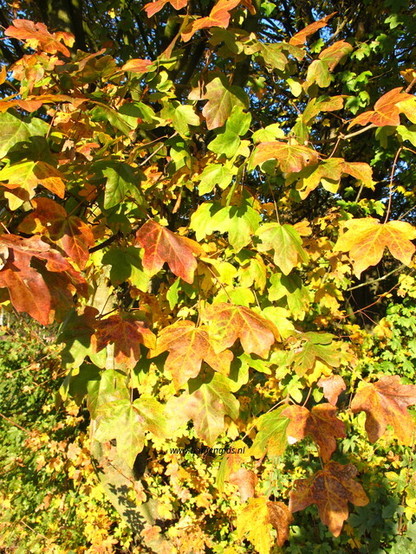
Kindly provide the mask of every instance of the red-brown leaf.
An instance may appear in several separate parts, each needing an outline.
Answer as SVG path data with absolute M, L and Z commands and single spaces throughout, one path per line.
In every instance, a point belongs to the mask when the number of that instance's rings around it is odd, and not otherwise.
M 311 411 L 304 407 L 295 405 L 289 406 L 281 414 L 291 420 L 287 428 L 287 433 L 288 437 L 293 437 L 297 439 L 302 439 L 307 435 L 311 436 L 318 445 L 320 454 L 325 462 L 329 460 L 336 447 L 336 438 L 345 438 L 345 426 L 343 422 L 336 417 L 336 408 L 329 404 L 324 403 L 313 407 Z
M 143 323 L 128 316 L 122 316 L 117 314 L 96 322 L 96 350 L 100 351 L 109 344 L 114 344 L 115 348 L 115 361 L 121 365 L 128 368 L 133 368 L 140 358 L 140 343 L 150 348 L 154 347 L 155 341 L 155 336 Z
M 31 233 L 42 232 L 47 234 L 49 238 L 58 244 L 77 264 L 83 270 L 89 257 L 89 247 L 93 245 L 95 240 L 91 228 L 79 218 L 73 215 L 68 215 L 66 211 L 62 206 L 50 199 L 43 197 L 32 199 L 32 203 L 36 208 L 32 213 L 25 217 L 19 227 L 20 232 Z
M 152 220 L 148 220 L 136 233 L 136 240 L 139 245 L 144 248 L 143 268 L 153 275 L 159 271 L 165 262 L 167 262 L 172 272 L 179 277 L 189 283 L 193 282 L 194 274 L 197 264 L 194 253 L 198 251 L 198 246 L 195 242 L 174 233 Z

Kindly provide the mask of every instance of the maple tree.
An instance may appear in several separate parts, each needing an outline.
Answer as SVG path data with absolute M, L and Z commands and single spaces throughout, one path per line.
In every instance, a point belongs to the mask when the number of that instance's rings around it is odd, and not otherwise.
M 367 304 L 357 306 L 353 291 L 379 287 L 367 305 L 381 305 L 397 286 L 398 271 L 412 275 L 415 233 L 410 175 L 415 144 L 416 100 L 412 92 L 416 79 L 399 65 L 393 77 L 366 96 L 359 87 L 354 63 L 371 54 L 364 43 L 332 26 L 339 16 L 331 11 L 298 31 L 288 28 L 282 37 L 268 37 L 264 23 L 273 11 L 270 1 L 224 0 L 198 8 L 185 0 L 158 0 L 144 5 L 136 25 L 148 27 L 148 37 L 158 37 L 156 28 L 166 26 L 166 35 L 153 53 L 142 30 L 139 49 L 119 52 L 107 42 L 86 49 L 86 37 L 76 31 L 49 29 L 45 24 L 16 17 L 4 31 L 12 61 L 1 75 L 0 202 L 2 225 L 0 232 L 0 301 L 5 308 L 29 315 L 43 325 L 58 323 L 62 362 L 66 376 L 60 395 L 86 404 L 91 418 L 91 452 L 102 472 L 112 501 L 116 506 L 113 489 L 136 480 L 138 462 L 145 458 L 149 473 L 169 475 L 180 500 L 182 476 L 169 455 L 173 446 L 191 444 L 195 448 L 237 445 L 243 453 L 222 456 L 215 495 L 241 496 L 230 511 L 234 536 L 262 554 L 286 543 L 298 512 L 316 503 L 320 519 L 337 538 L 352 506 L 365 506 L 370 500 L 359 481 L 365 465 L 346 463 L 347 450 L 338 448 L 351 430 L 346 420 L 363 411 L 370 444 L 385 437 L 388 425 L 401 445 L 412 445 L 415 428 L 409 407 L 416 403 L 415 386 L 401 381 L 401 375 L 358 375 L 359 353 L 356 313 L 365 317 Z M 264 482 L 266 465 L 311 443 L 313 455 L 324 467 L 292 480 L 293 491 L 284 498 L 268 494 Z M 145 548 L 201 552 L 198 539 L 208 545 L 208 535 L 179 543 L 156 524 L 141 535 Z M 155 501 L 166 520 L 176 519 L 161 500 Z M 179 514 L 172 526 L 178 534 L 183 522 Z

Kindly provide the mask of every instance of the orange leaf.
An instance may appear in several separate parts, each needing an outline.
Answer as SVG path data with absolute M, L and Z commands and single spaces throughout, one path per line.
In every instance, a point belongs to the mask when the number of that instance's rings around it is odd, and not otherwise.
M 399 376 L 395 375 L 393 376 L 385 376 L 375 383 L 370 383 L 358 390 L 351 403 L 351 408 L 354 413 L 365 411 L 366 415 L 366 420 L 365 427 L 370 441 L 374 442 L 384 434 L 388 424 L 393 427 L 399 441 L 406 445 L 411 445 L 413 433 L 415 428 L 412 417 L 407 410 L 407 407 L 416 403 L 416 385 L 401 385 Z
M 320 454 L 325 462 L 329 460 L 336 447 L 336 438 L 345 438 L 345 426 L 343 422 L 336 417 L 336 408 L 329 404 L 324 403 L 313 407 L 311 411 L 304 407 L 295 405 L 289 406 L 281 414 L 291 420 L 287 428 L 287 433 L 288 437 L 293 437 L 298 440 L 302 439 L 307 435 L 311 436 L 318 445 Z
M 195 242 L 175 234 L 152 220 L 148 220 L 136 233 L 136 240 L 139 245 L 144 248 L 143 268 L 153 275 L 159 271 L 166 261 L 173 273 L 188 283 L 193 283 L 194 274 L 197 264 L 194 253 L 198 251 L 199 246 Z
M 346 390 L 346 386 L 344 381 L 342 377 L 338 375 L 332 375 L 329 377 L 322 377 L 317 381 L 318 386 L 322 387 L 324 392 L 324 396 L 328 401 L 331 404 L 335 406 L 337 402 L 338 398 L 342 391 Z
M 75 216 L 69 216 L 64 208 L 52 200 L 44 197 L 32 199 L 32 203 L 36 209 L 32 213 L 25 217 L 19 226 L 20 231 L 26 233 L 44 232 L 66 252 L 77 264 L 83 270 L 89 257 L 89 247 L 93 245 L 95 241 L 91 228 L 79 218 Z
M 165 364 L 165 369 L 171 372 L 177 390 L 180 388 L 191 378 L 195 378 L 200 372 L 202 361 L 206 362 L 215 370 L 224 374 L 228 374 L 233 356 L 229 350 L 216 354 L 211 344 L 207 327 L 195 327 L 194 323 L 190 321 L 179 321 L 165 328 L 159 333 L 155 351 L 152 353 L 154 357 L 165 351 L 169 351 L 169 355 Z
M 368 218 L 353 219 L 346 222 L 347 231 L 339 238 L 333 249 L 349 253 L 353 266 L 355 275 L 359 277 L 363 271 L 370 266 L 378 264 L 383 255 L 385 248 L 388 248 L 393 257 L 399 260 L 406 265 L 410 264 L 415 248 L 411 241 L 416 238 L 416 228 L 404 221 L 392 221 L 383 224 L 374 218 L 366 217 Z
M 74 43 L 75 39 L 73 35 L 67 32 L 62 32 L 50 33 L 47 28 L 43 23 L 35 23 L 31 21 L 22 19 L 17 19 L 13 21 L 13 25 L 8 27 L 5 31 L 5 35 L 19 40 L 26 41 L 27 46 L 36 50 L 41 50 L 50 54 L 55 54 L 59 52 L 68 57 L 70 56 L 70 51 L 66 48 L 62 42 L 71 47 Z
M 248 308 L 226 303 L 220 303 L 206 306 L 203 316 L 209 325 L 210 335 L 214 340 L 213 344 L 215 351 L 220 352 L 232 346 L 239 337 L 243 349 L 248 353 L 254 353 L 264 358 L 268 356 L 270 348 L 278 336 L 278 332 L 271 322 Z
M 340 535 L 344 521 L 348 518 L 348 501 L 357 506 L 364 506 L 368 504 L 369 500 L 361 485 L 353 479 L 357 476 L 357 469 L 352 464 L 344 465 L 331 461 L 309 479 L 303 479 L 295 481 L 294 489 L 290 494 L 289 508 L 292 513 L 302 510 L 313 504 L 317 504 L 320 519 L 336 537 Z
M 27 191 L 31 199 L 34 195 L 34 192 L 37 186 L 41 185 L 61 198 L 65 197 L 65 184 L 63 180 L 63 176 L 60 171 L 44 161 L 26 161 L 17 164 L 2 168 L 0 171 L 0 181 L 8 181 L 8 183 L 0 183 L 4 187 L 13 189 L 17 186 Z
M 216 27 L 227 28 L 231 17 L 230 11 L 238 5 L 242 0 L 219 0 L 212 9 L 208 17 L 200 18 L 192 22 L 190 29 L 182 33 L 181 35 L 184 42 L 188 42 L 197 31 L 205 28 Z
M 137 73 L 144 73 L 150 70 L 150 66 L 153 64 L 152 60 L 144 59 L 130 59 L 122 66 L 121 70 Z
M 319 55 L 319 59 L 327 64 L 330 71 L 332 71 L 341 60 L 345 56 L 353 50 L 352 45 L 345 41 L 338 41 L 333 44 L 327 48 L 322 51 Z
M 40 323 L 45 325 L 51 323 L 55 317 L 55 311 L 62 306 L 68 310 L 71 300 L 71 293 L 76 290 L 80 294 L 86 296 L 86 283 L 82 276 L 77 272 L 61 254 L 42 241 L 40 236 L 36 235 L 28 239 L 10 234 L 0 236 L 0 253 L 6 261 L 0 272 L 0 288 L 4 287 L 8 289 L 12 305 L 19 312 L 26 312 Z M 47 262 L 44 266 L 42 262 Z
M 100 351 L 110 343 L 115 345 L 115 358 L 116 362 L 128 368 L 133 368 L 140 358 L 140 343 L 150 348 L 154 347 L 155 341 L 155 336 L 149 329 L 145 327 L 144 323 L 129 316 L 122 316 L 117 314 L 96 322 L 96 350 Z
M 326 26 L 328 21 L 336 14 L 336 11 L 325 17 L 309 25 L 291 37 L 288 43 L 294 46 L 300 46 L 304 44 L 307 40 L 309 36 L 313 34 L 320 29 Z
M 399 105 L 402 101 L 406 106 L 406 101 L 414 99 L 413 95 L 403 92 L 402 91 L 402 87 L 398 87 L 391 90 L 385 94 L 375 103 L 373 111 L 367 111 L 360 114 L 351 121 L 348 128 L 350 128 L 355 125 L 364 125 L 371 123 L 376 126 L 385 126 L 387 125 L 396 126 L 400 124 L 400 113 L 405 111 Z
M 295 172 L 299 172 L 305 167 L 318 161 L 318 154 L 313 150 L 305 146 L 296 144 L 291 144 L 279 141 L 268 142 L 260 143 L 256 148 L 253 155 L 252 162 L 253 166 L 260 165 L 269 160 L 276 159 L 280 169 L 284 173 Z
M 188 0 L 156 0 L 158 1 L 147 3 L 144 7 L 145 12 L 149 18 L 151 17 L 163 9 L 163 8 L 168 2 L 174 9 L 179 10 L 187 6 Z

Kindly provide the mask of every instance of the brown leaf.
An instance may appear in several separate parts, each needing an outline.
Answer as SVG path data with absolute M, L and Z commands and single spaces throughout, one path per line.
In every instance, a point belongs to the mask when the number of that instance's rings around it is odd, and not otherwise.
M 268 356 L 269 352 L 271 346 L 279 336 L 277 330 L 271 322 L 248 308 L 226 303 L 220 303 L 207 306 L 204 312 L 203 317 L 209 326 L 210 336 L 214 339 L 213 346 L 216 352 L 220 352 L 232 346 L 239 337 L 243 349 L 248 353 L 254 353 L 264 358 Z
M 391 425 L 395 432 L 399 441 L 406 445 L 411 445 L 415 426 L 411 415 L 408 411 L 406 407 L 416 404 L 416 385 L 401 385 L 399 376 L 396 375 L 392 376 L 385 376 L 375 383 L 368 383 L 358 390 L 353 399 L 351 404 L 351 408 L 354 413 L 362 411 L 366 412 L 366 420 L 365 427 L 370 441 L 375 442 L 385 433 L 387 425 Z
M 317 504 L 320 519 L 336 537 L 340 535 L 344 521 L 348 518 L 348 501 L 357 506 L 367 505 L 369 501 L 361 485 L 353 479 L 357 476 L 357 469 L 352 464 L 344 465 L 331 461 L 309 479 L 303 479 L 295 481 L 294 489 L 290 494 L 289 508 L 292 513 L 302 510 L 313 504 Z
M 335 406 L 337 402 L 338 398 L 342 391 L 346 390 L 346 386 L 344 381 L 342 377 L 338 375 L 332 375 L 329 377 L 322 377 L 317 381 L 318 386 L 322 387 L 324 392 L 324 396 L 328 401 L 331 404 Z
M 197 263 L 194 254 L 199 248 L 197 243 L 174 233 L 152 220 L 148 220 L 136 233 L 136 240 L 138 244 L 144 248 L 143 268 L 153 275 L 159 271 L 166 261 L 173 273 L 188 283 L 192 284 Z
M 282 547 L 284 543 L 288 540 L 289 536 L 289 524 L 293 522 L 293 517 L 287 505 L 282 502 L 267 502 L 267 506 L 269 514 L 269 520 L 272 525 L 275 529 L 278 537 L 277 542 L 278 546 Z
M 345 426 L 343 422 L 336 417 L 336 408 L 329 404 L 324 403 L 314 406 L 311 411 L 302 406 L 293 405 L 288 407 L 282 412 L 282 416 L 287 417 L 291 420 L 287 428 L 287 433 L 288 437 L 293 437 L 297 439 L 302 439 L 307 435 L 311 436 L 318 445 L 320 455 L 325 462 L 329 460 L 336 447 L 336 438 L 345 438 Z
M 140 358 L 140 344 L 144 344 L 147 348 L 153 348 L 155 344 L 155 336 L 149 329 L 145 327 L 144 323 L 135 319 L 128 315 L 124 316 L 117 314 L 96 322 L 96 350 L 100 351 L 109 344 L 115 344 L 115 358 L 116 362 L 128 368 L 133 368 Z

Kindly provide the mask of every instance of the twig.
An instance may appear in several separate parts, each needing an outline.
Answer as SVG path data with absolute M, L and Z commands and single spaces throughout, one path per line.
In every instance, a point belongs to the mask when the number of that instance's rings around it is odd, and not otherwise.
M 402 146 L 401 148 L 400 146 L 395 155 L 391 172 L 390 176 L 389 187 L 389 197 L 388 204 L 384 221 L 384 223 L 386 223 L 390 214 L 392 201 L 393 191 L 393 181 L 397 165 L 398 159 L 402 150 Z

